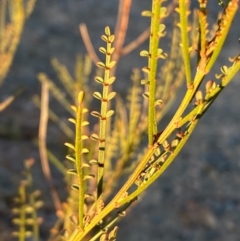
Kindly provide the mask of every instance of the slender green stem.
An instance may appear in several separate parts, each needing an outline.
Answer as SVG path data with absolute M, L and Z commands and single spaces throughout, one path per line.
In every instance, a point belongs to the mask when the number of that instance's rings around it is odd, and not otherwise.
M 82 142 L 82 124 L 83 106 L 83 102 L 84 94 L 85 93 L 81 92 L 79 93 L 78 102 L 79 102 L 77 107 L 76 122 L 76 127 L 75 148 L 75 161 L 78 179 L 79 192 L 78 209 L 78 225 L 81 231 L 82 229 L 83 231 L 84 223 L 84 200 L 85 190 L 84 179 L 84 175 L 82 167 L 83 162 L 82 157 L 82 151 L 83 147 Z
M 110 68 L 106 67 L 111 63 L 111 55 L 106 54 L 106 66 L 104 73 L 103 87 L 103 91 L 101 103 L 101 117 L 100 121 L 99 140 L 98 163 L 99 163 L 98 170 L 98 186 L 97 195 L 98 199 L 102 194 L 103 190 L 103 182 L 104 168 L 104 164 L 106 152 L 106 144 L 107 124 L 107 120 L 106 116 L 108 109 L 108 99 L 107 101 L 109 90 L 109 85 L 107 84 L 110 77 Z M 107 42 L 107 53 L 110 52 L 111 46 L 111 42 Z
M 105 35 L 102 36 L 103 40 L 107 43 L 107 49 L 101 48 L 100 47 L 100 51 L 104 53 L 106 57 L 105 64 L 101 63 L 100 67 L 104 68 L 104 77 L 102 81 L 103 90 L 102 91 L 102 95 L 99 93 L 95 94 L 98 95 L 98 99 L 101 99 L 101 109 L 99 125 L 100 125 L 99 130 L 99 139 L 98 162 L 98 173 L 97 184 L 98 182 L 97 189 L 97 199 L 101 202 L 103 191 L 103 181 L 105 165 L 106 153 L 106 141 L 108 134 L 110 130 L 110 126 L 108 124 L 109 120 L 107 119 L 112 115 L 108 113 L 113 110 L 109 110 L 110 106 L 109 101 L 111 98 L 108 96 L 113 96 L 116 94 L 113 92 L 109 93 L 111 90 L 111 86 L 112 82 L 110 80 L 111 74 L 111 70 L 114 66 L 116 62 L 111 60 L 112 53 L 114 52 L 114 48 L 112 48 L 112 44 L 114 40 L 114 35 L 111 34 L 109 27 L 105 27 Z
M 193 88 L 188 89 L 181 103 L 173 117 L 168 125 L 160 136 L 157 142 L 160 144 L 162 144 L 173 131 L 173 130 L 177 128 L 178 123 L 181 119 L 181 117 L 191 101 L 194 96 L 195 93 L 202 81 L 205 74 L 201 69 L 199 69 L 194 81 Z
M 195 120 L 190 126 L 188 130 L 188 133 L 180 142 L 174 151 L 164 163 L 162 167 L 150 177 L 148 181 L 144 183 L 135 191 L 127 197 L 123 199 L 118 202 L 119 205 L 122 205 L 129 202 L 138 196 L 156 180 L 161 174 L 165 172 L 165 171 L 179 153 L 185 144 L 196 126 L 198 122 L 198 120 Z
M 189 15 L 187 7 L 187 1 L 185 0 L 179 0 L 179 8 L 180 20 L 180 24 L 179 26 L 181 30 L 181 38 L 182 40 L 181 45 L 184 63 L 186 76 L 186 82 L 187 86 L 191 86 L 192 85 L 191 68 L 190 59 L 188 34 L 188 15 Z
M 35 241 L 39 241 L 39 226 L 37 218 L 38 218 L 37 214 L 37 210 L 35 209 L 34 209 L 32 214 L 32 218 L 34 221 L 32 231 L 33 229 L 33 240 Z M 31 192 L 30 197 L 30 203 L 34 208 L 35 198 L 34 196 Z
M 153 140 L 154 136 L 157 132 L 157 128 L 155 112 L 155 105 L 156 83 L 157 64 L 158 54 L 159 36 L 160 22 L 159 24 L 161 9 L 161 0 L 154 0 L 152 6 L 151 31 L 150 36 L 149 54 L 148 63 L 149 73 L 148 71 L 149 88 L 148 121 L 148 134 L 149 146 L 153 145 Z
M 146 164 L 150 159 L 154 153 L 156 148 L 157 148 L 157 145 L 153 145 L 155 146 L 150 147 L 147 152 L 144 156 L 142 161 L 141 161 L 127 181 L 124 185 L 111 201 L 99 214 L 92 219 L 90 224 L 85 228 L 85 232 L 83 233 L 82 233 L 77 230 L 75 230 L 73 234 L 70 238 L 69 241 L 75 241 L 80 240 L 87 235 L 87 233 L 95 227 L 100 220 L 101 220 L 107 215 L 114 209 L 117 208 L 118 204 L 118 200 L 122 198 L 121 197 L 131 186 L 139 175 Z
M 19 193 L 20 207 L 20 213 L 19 217 L 20 221 L 19 230 L 19 241 L 24 241 L 26 237 L 25 238 L 26 230 L 26 214 L 25 210 L 26 206 L 26 192 L 25 188 L 26 188 L 24 184 L 22 184 L 19 189 Z

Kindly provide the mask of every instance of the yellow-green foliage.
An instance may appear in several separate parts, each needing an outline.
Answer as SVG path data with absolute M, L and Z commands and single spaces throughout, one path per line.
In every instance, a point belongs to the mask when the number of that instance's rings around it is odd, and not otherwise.
M 25 161 L 25 180 L 22 181 L 19 187 L 18 195 L 15 199 L 16 207 L 12 211 L 15 217 L 12 221 L 17 227 L 18 225 L 18 230 L 13 232 L 13 236 L 18 238 L 19 241 L 23 241 L 27 238 L 32 237 L 35 241 L 39 241 L 39 226 L 42 222 L 42 219 L 38 217 L 37 210 L 43 206 L 43 202 L 39 200 L 40 192 L 39 190 L 33 190 L 33 176 L 31 172 L 31 168 L 34 163 L 34 159 L 29 159 Z
M 69 241 L 92 240 L 115 240 L 117 231 L 116 222 L 125 215 L 125 212 L 131 205 L 168 167 L 179 153 L 188 140 L 201 118 L 221 92 L 230 82 L 240 69 L 240 55 L 233 57 L 229 66 L 222 66 L 221 73 L 216 75 L 218 82 L 208 77 L 213 66 L 217 60 L 239 5 L 239 0 L 228 1 L 223 7 L 223 13 L 217 22 L 216 32 L 208 30 L 206 1 L 199 1 L 199 9 L 191 15 L 188 0 L 179 0 L 176 9 L 177 17 L 170 15 L 161 0 L 152 0 L 152 10 L 143 11 L 143 16 L 150 18 L 149 48 L 139 54 L 147 59 L 146 66 L 142 70 L 134 69 L 131 77 L 132 85 L 127 87 L 129 91 L 127 100 L 123 100 L 113 89 L 113 82 L 118 79 L 114 75 L 118 59 L 115 54 L 115 36 L 111 32 L 109 27 L 105 27 L 105 33 L 101 37 L 105 44 L 98 50 L 104 55 L 105 60 L 96 64 L 103 71 L 94 78 L 98 85 L 96 92 L 90 89 L 87 81 L 90 73 L 88 58 L 83 61 L 78 56 L 75 78 L 72 77 L 64 65 L 53 59 L 52 63 L 65 90 L 63 91 L 42 72 L 38 77 L 43 84 L 48 84 L 45 92 L 49 91 L 68 112 L 71 118 L 68 120 L 76 126 L 73 131 L 64 123 L 48 107 L 48 103 L 41 103 L 42 111 L 48 112 L 50 117 L 59 123 L 60 129 L 72 140 L 64 144 L 70 149 L 66 158 L 71 163 L 66 167 L 58 160 L 53 161 L 53 154 L 48 150 L 48 156 L 64 174 L 69 188 L 69 196 L 57 212 L 59 218 L 52 231 L 50 240 L 61 240 L 60 230 L 62 226 L 64 231 L 62 237 Z M 185 80 L 185 92 L 177 110 L 165 128 L 158 129 L 160 121 L 175 99 L 177 90 Z M 170 50 L 165 52 L 160 46 L 168 30 L 162 21 L 166 18 L 177 18 L 171 33 L 172 39 Z M 91 107 L 92 96 L 98 101 L 99 107 L 88 113 Z M 120 188 L 120 180 L 124 174 L 128 175 L 126 180 Z M 40 107 L 40 100 L 35 97 L 35 101 Z M 90 115 L 96 117 L 92 124 Z M 207 33 L 212 32 L 211 39 Z M 193 15 L 193 21 L 188 20 Z M 66 92 L 70 98 L 66 99 Z
M 18 45 L 20 40 L 24 25 L 26 20 L 32 12 L 35 6 L 36 0 L 26 0 L 28 1 L 20 0 L 2 0 L 0 3 L 0 85 L 2 85 L 4 79 L 10 67 Z M 7 21 L 7 13 L 9 10 L 9 21 Z
M 11 65 L 17 48 L 20 40 L 24 25 L 26 20 L 32 12 L 34 8 L 36 0 L 26 0 L 28 1 L 20 0 L 1 0 L 0 5 L 0 86 L 2 85 L 5 78 L 6 77 Z M 13 94 L 4 100 L 0 105 L 0 112 L 2 111 L 13 102 L 16 97 L 23 91 L 20 89 Z M 9 18 L 6 16 L 9 15 Z

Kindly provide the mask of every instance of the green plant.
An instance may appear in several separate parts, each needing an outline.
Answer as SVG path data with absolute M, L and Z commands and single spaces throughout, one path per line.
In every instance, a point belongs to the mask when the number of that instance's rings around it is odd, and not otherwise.
M 29 159 L 25 161 L 25 180 L 22 181 L 19 188 L 18 195 L 15 199 L 16 207 L 12 211 L 16 217 L 11 221 L 18 226 L 18 230 L 13 232 L 13 236 L 17 238 L 22 241 L 29 237 L 33 237 L 37 241 L 39 240 L 39 226 L 42 221 L 42 219 L 38 217 L 37 210 L 43 206 L 43 202 L 39 200 L 40 192 L 39 190 L 33 190 L 33 177 L 31 173 L 31 168 L 34 163 L 34 159 Z
M 172 44 L 171 49 L 167 55 L 159 46 L 165 35 L 165 26 L 162 22 L 164 18 L 169 17 L 166 8 L 162 6 L 162 0 L 153 0 L 151 11 L 143 11 L 143 16 L 150 17 L 151 21 L 149 43 L 149 49 L 141 51 L 140 55 L 148 60 L 147 66 L 143 68 L 143 78 L 138 70 L 133 71 L 133 86 L 129 92 L 129 99 L 126 104 L 114 93 L 112 85 L 116 79 L 113 70 L 117 63 L 114 59 L 114 36 L 111 32 L 109 27 L 105 27 L 105 34 L 101 36 L 106 45 L 99 49 L 105 57 L 105 62 L 97 62 L 97 66 L 103 70 L 103 74 L 99 74 L 94 78 L 100 87 L 93 93 L 93 97 L 99 101 L 101 109 L 92 111 L 91 115 L 97 119 L 94 129 L 88 127 L 91 119 L 88 115 L 91 99 L 85 102 L 85 97 L 89 95 L 89 90 L 84 90 L 84 85 L 77 96 L 70 86 L 74 104 L 71 110 L 64 104 L 73 116 L 69 119 L 75 126 L 75 140 L 64 144 L 70 149 L 66 157 L 72 164 L 68 169 L 66 178 L 69 186 L 69 198 L 58 208 L 58 216 L 60 221 L 56 223 L 55 230 L 63 226 L 65 231 L 63 237 L 68 241 L 91 240 L 115 240 L 117 229 L 116 223 L 131 205 L 168 167 L 179 153 L 191 135 L 199 121 L 221 92 L 230 82 L 240 69 L 240 55 L 230 59 L 232 63 L 228 66 L 222 66 L 221 73 L 216 75 L 217 80 L 209 79 L 209 74 L 217 60 L 239 5 L 239 1 L 233 0 L 226 3 L 221 2 L 223 13 L 218 20 L 216 30 L 208 30 L 207 13 L 207 1 L 199 1 L 199 9 L 195 12 L 192 25 L 187 21 L 190 12 L 188 7 L 189 3 L 185 0 L 179 0 L 176 10 L 179 19 L 172 33 Z M 176 90 L 185 77 L 186 81 L 185 93 L 176 112 L 165 128 L 159 132 L 159 122 L 176 95 Z M 125 172 L 128 176 L 124 184 L 120 187 L 114 185 Z M 64 101 L 55 87 L 51 90 L 59 98 L 59 102 Z M 52 235 L 51 240 L 57 240 L 61 238 L 57 231 Z M 50 83 L 45 76 L 41 75 L 38 77 L 46 83 Z M 163 67 L 159 68 L 159 59 L 164 59 Z M 148 137 L 148 144 L 144 139 L 146 132 Z M 141 98 L 142 91 L 144 99 Z
M 0 3 L 0 87 L 3 83 L 5 78 L 6 77 L 11 65 L 16 51 L 21 38 L 21 36 L 26 19 L 30 16 L 35 6 L 36 0 L 26 0 L 28 1 L 20 0 L 2 0 Z M 21 88 L 16 91 L 16 92 L 0 103 L 0 112 L 2 111 L 13 102 L 16 97 L 21 93 L 22 93 L 23 89 Z

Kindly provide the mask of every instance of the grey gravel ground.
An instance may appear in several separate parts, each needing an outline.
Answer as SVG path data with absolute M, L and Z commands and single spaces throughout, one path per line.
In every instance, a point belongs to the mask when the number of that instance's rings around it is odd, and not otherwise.
M 138 204 L 120 224 L 119 236 L 118 240 L 131 241 L 144 241 L 149 240 L 158 241 L 200 241 L 204 240 L 219 241 L 240 241 L 240 114 L 239 96 L 240 82 L 239 74 L 203 118 L 189 142 L 175 162 L 161 178 L 151 187 Z M 102 43 L 100 37 L 106 24 L 113 28 L 117 12 L 117 1 L 79 0 L 38 0 L 36 8 L 27 23 L 12 67 L 4 85 L 0 90 L 0 99 L 2 100 L 20 86 L 26 86 L 26 90 L 13 105 L 1 114 L 0 119 L 0 226 L 0 241 L 11 241 L 9 234 L 13 227 L 10 223 L 11 216 L 9 211 L 12 204 L 11 200 L 16 192 L 16 186 L 20 179 L 20 173 L 23 168 L 22 160 L 33 156 L 37 162 L 35 169 L 35 178 L 38 186 L 44 190 L 45 185 L 40 169 L 38 152 L 36 147 L 32 144 L 31 139 L 37 136 L 37 129 L 39 115 L 38 111 L 30 101 L 32 95 L 40 93 L 40 86 L 36 78 L 37 73 L 44 71 L 54 78 L 55 76 L 50 65 L 50 57 L 57 57 L 72 70 L 76 54 L 86 52 L 79 34 L 78 25 L 82 22 L 86 23 L 95 46 L 99 47 Z M 126 86 L 133 67 L 141 67 L 146 63 L 138 57 L 141 48 L 121 60 L 117 74 L 119 78 L 115 86 L 122 94 L 126 94 Z M 149 1 L 133 0 L 129 31 L 126 42 L 130 42 L 146 28 L 148 23 L 146 19 L 140 17 L 141 10 L 149 9 Z M 215 71 L 219 72 L 219 65 L 226 64 L 227 57 L 237 55 L 240 51 L 240 46 L 237 41 L 240 36 L 239 20 L 240 16 L 239 11 L 233 27 Z M 42 231 L 42 240 L 46 240 L 45 231 L 54 220 L 54 214 L 51 210 L 51 203 L 47 200 L 44 211 L 45 219 Z M 50 143 L 53 146 L 62 145 L 64 138 L 57 132 L 53 130 Z M 210 3 L 210 19 L 214 19 L 219 8 L 214 6 L 217 0 Z M 62 184 L 57 181 L 60 176 L 58 172 L 54 173 L 57 189 L 62 190 Z M 171 118 L 173 110 L 165 117 L 164 124 Z M 59 157 L 63 158 L 64 150 L 59 152 Z M 198 1 L 192 1 L 194 5 Z

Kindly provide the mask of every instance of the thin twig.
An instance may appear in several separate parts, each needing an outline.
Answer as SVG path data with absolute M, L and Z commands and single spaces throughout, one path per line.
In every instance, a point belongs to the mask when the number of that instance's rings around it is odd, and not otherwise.
M 48 124 L 48 111 L 49 105 L 48 107 L 49 99 L 49 89 L 48 82 L 43 81 L 45 82 L 42 83 L 41 104 L 40 122 L 39 125 L 39 149 L 42 168 L 44 175 L 49 185 L 50 189 L 50 191 L 53 201 L 56 210 L 61 210 L 61 203 L 59 197 L 55 188 L 54 187 L 52 180 L 51 172 L 48 160 L 47 149 L 46 144 L 47 122 Z
M 24 88 L 21 88 L 17 90 L 16 93 L 13 94 L 8 97 L 4 101 L 0 103 L 0 112 L 2 111 L 10 105 L 16 98 L 18 96 L 24 91 Z
M 114 61 L 118 61 L 120 57 L 125 39 L 126 34 L 128 26 L 130 10 L 131 6 L 132 0 L 119 0 L 119 4 L 117 22 L 115 28 L 115 32 L 114 34 L 116 39 L 114 43 L 115 51 L 112 57 Z
M 92 43 L 89 35 L 88 32 L 86 25 L 86 24 L 83 23 L 79 25 L 80 34 L 81 34 L 84 44 L 91 59 L 96 65 L 98 61 L 99 63 L 100 61 L 93 47 L 93 44 Z

